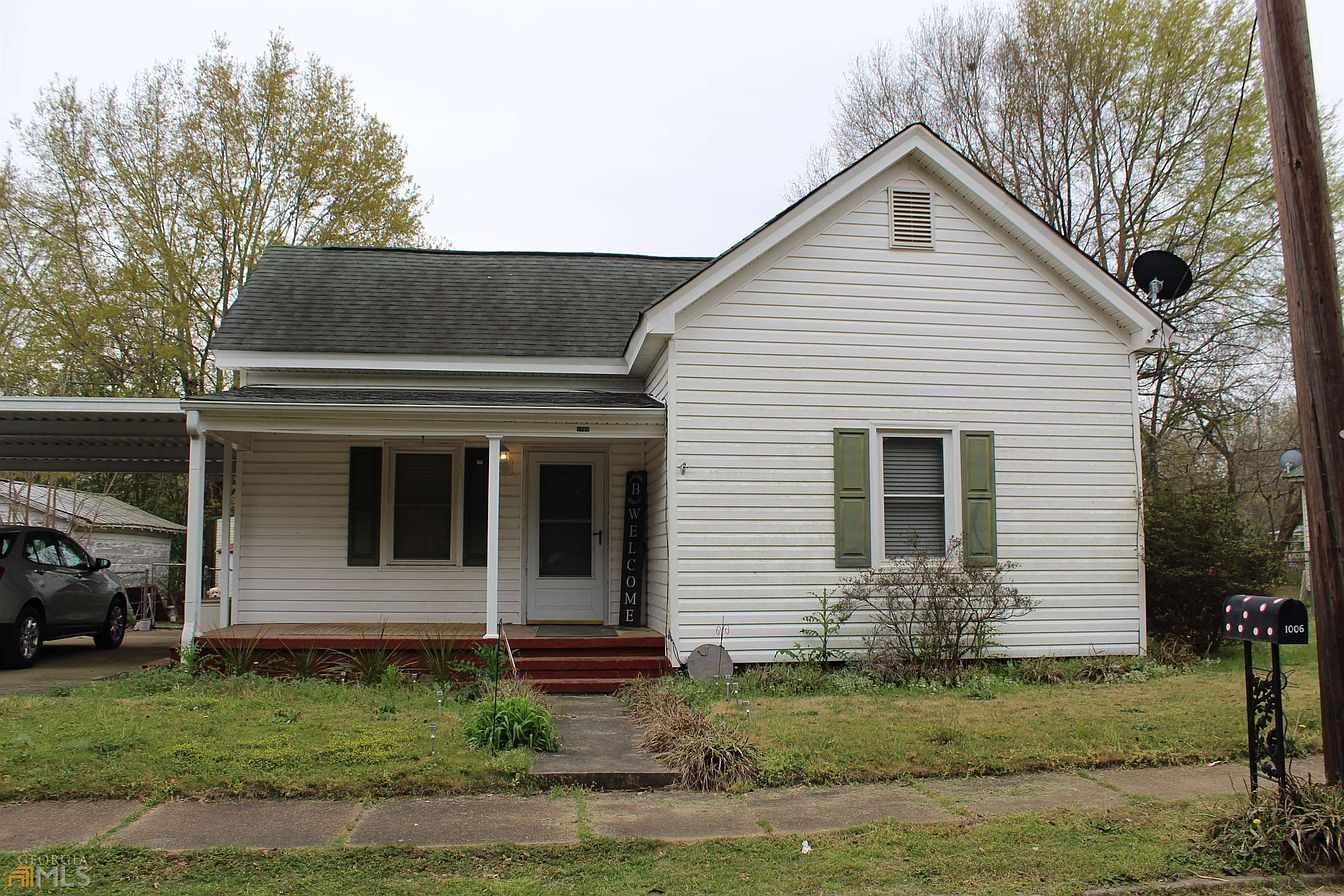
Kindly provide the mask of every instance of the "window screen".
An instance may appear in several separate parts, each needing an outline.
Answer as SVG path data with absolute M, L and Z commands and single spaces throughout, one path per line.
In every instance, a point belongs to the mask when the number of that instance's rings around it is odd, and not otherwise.
M 450 560 L 451 554 L 453 455 L 448 453 L 400 453 L 395 456 L 393 491 L 393 560 Z
M 934 437 L 885 437 L 883 441 L 883 478 L 885 553 L 887 557 L 908 556 L 918 551 L 941 552 L 946 544 L 945 522 L 944 457 L 943 439 Z

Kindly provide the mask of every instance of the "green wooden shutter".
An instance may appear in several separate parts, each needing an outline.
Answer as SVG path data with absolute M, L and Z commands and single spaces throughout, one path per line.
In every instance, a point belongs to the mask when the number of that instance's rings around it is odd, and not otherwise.
M 997 535 L 994 456 L 994 436 L 992 432 L 962 432 L 961 437 L 962 496 L 963 524 L 963 560 L 966 566 L 990 566 L 997 563 Z
M 380 527 L 381 516 L 382 449 L 378 447 L 351 447 L 349 460 L 348 535 L 347 566 L 379 566 L 381 554 Z
M 838 568 L 864 568 L 871 565 L 870 552 L 869 466 L 868 431 L 860 429 L 835 429 L 834 434 L 834 508 L 835 564 Z

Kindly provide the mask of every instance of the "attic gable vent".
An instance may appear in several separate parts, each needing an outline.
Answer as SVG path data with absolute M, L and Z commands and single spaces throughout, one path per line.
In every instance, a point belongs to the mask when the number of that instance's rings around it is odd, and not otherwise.
M 934 249 L 932 196 L 930 192 L 889 189 L 891 224 L 891 247 L 905 249 Z

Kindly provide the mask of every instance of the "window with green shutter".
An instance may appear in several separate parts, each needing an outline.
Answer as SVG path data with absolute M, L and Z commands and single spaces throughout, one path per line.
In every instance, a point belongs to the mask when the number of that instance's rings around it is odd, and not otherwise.
M 961 437 L 963 528 L 963 562 L 968 566 L 991 566 L 997 563 L 997 538 L 994 434 L 990 432 L 962 432 Z
M 864 568 L 871 566 L 869 484 L 868 430 L 864 429 L 835 429 L 834 434 L 834 517 L 835 565 L 839 568 Z

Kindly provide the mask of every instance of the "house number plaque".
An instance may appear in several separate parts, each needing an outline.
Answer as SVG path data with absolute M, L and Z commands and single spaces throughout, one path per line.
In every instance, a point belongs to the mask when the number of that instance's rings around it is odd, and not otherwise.
M 620 624 L 627 627 L 639 627 L 645 625 L 644 578 L 646 551 L 647 475 L 645 471 L 629 471 L 626 477 L 626 493 L 621 562 L 621 581 Z

